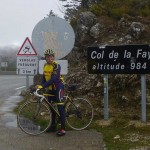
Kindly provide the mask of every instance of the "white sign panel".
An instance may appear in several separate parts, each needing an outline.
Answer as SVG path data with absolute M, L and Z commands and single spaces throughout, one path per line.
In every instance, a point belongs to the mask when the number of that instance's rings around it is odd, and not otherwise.
M 33 74 L 31 75 L 37 74 L 38 62 L 38 57 L 34 56 L 25 56 L 23 57 L 17 57 L 17 74 L 24 75 L 29 75 Z
M 8 62 L 1 62 L 1 67 L 8 67 Z
M 24 69 L 20 68 L 16 70 L 18 71 L 16 73 L 20 75 L 33 75 L 37 74 L 37 69 L 33 69 L 35 70 L 28 68 L 22 68 Z
M 66 75 L 68 72 L 68 60 L 56 60 L 57 63 L 60 64 L 61 68 L 61 73 L 60 74 L 62 75 Z M 39 63 L 39 74 L 43 74 L 43 70 L 44 64 L 47 62 L 44 60 L 40 60 Z

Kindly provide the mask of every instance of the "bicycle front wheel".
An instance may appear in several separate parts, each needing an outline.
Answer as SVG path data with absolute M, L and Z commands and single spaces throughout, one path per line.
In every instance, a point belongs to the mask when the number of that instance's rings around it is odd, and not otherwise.
M 44 103 L 42 103 L 34 101 L 29 101 L 21 106 L 17 115 L 17 119 L 18 125 L 21 129 L 23 131 L 28 134 L 33 135 L 37 135 L 42 133 L 46 131 L 51 124 L 51 112 L 48 106 Z
M 82 98 L 76 98 L 78 99 L 74 99 L 73 102 L 69 103 L 69 104 L 66 108 L 66 121 L 67 123 L 72 129 L 77 130 L 82 130 L 89 126 L 93 119 L 93 107 L 91 103 L 87 100 Z

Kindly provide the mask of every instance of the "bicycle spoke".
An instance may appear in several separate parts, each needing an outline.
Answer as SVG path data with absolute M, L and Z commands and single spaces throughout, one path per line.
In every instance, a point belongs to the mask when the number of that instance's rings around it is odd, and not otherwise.
M 29 102 L 22 106 L 19 112 L 17 117 L 18 121 L 18 124 L 21 129 L 28 134 L 35 135 L 43 133 L 48 127 L 51 123 L 51 113 L 48 107 L 44 104 L 36 102 Z
M 81 130 L 86 128 L 91 122 L 93 118 L 93 108 L 92 106 L 87 100 L 79 98 L 80 99 L 75 99 L 72 105 L 72 102 L 67 108 L 66 116 L 66 120 L 69 126 L 74 129 L 77 130 Z

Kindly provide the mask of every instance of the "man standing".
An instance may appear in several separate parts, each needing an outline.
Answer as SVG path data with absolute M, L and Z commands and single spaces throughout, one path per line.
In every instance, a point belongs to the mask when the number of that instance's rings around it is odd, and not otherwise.
M 49 96 L 48 99 L 50 101 L 55 101 L 57 104 L 57 106 L 60 116 L 61 129 L 55 133 L 57 134 L 55 135 L 62 136 L 66 134 L 65 129 L 65 111 L 63 106 L 64 102 L 64 88 L 63 79 L 60 74 L 61 67 L 60 66 L 56 61 L 54 61 L 55 54 L 53 50 L 49 49 L 46 49 L 44 53 L 46 61 L 46 65 L 45 63 L 44 68 L 42 83 L 42 87 L 44 88 L 48 87 L 48 89 L 50 93 L 56 95 L 54 96 Z M 47 132 L 49 131 L 52 132 L 56 130 L 56 116 L 55 111 L 54 113 L 52 109 L 52 123 L 50 128 L 49 128 Z

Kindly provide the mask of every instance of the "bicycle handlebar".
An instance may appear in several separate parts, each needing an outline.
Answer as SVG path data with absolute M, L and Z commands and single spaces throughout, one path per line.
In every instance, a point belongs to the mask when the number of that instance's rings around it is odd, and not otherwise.
M 44 96 L 39 94 L 38 91 L 40 91 L 40 89 L 36 89 L 36 92 L 35 90 L 34 94 L 39 97 L 44 98 Z

